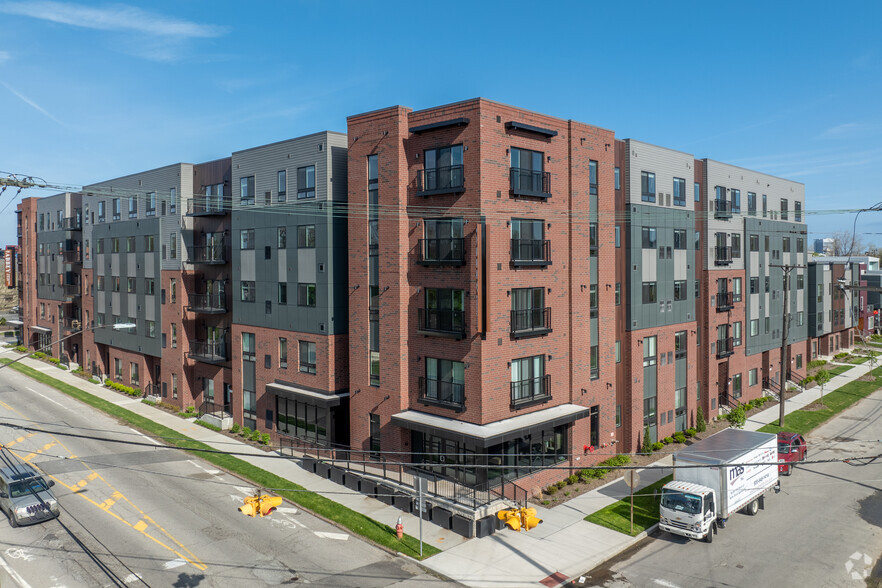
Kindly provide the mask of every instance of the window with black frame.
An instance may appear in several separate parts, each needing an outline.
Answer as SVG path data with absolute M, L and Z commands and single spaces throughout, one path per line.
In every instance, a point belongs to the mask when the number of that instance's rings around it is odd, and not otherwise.
M 544 221 L 535 219 L 511 219 L 511 253 L 513 261 L 546 261 L 548 252 L 544 238 Z
M 422 261 L 442 263 L 462 263 L 464 255 L 463 218 L 451 218 L 449 219 L 428 219 L 424 220 L 425 230 L 425 237 L 422 241 L 420 252 Z
M 441 193 L 458 191 L 464 187 L 463 157 L 463 145 L 455 145 L 426 150 L 424 154 L 424 168 L 419 179 L 418 191 L 422 193 Z

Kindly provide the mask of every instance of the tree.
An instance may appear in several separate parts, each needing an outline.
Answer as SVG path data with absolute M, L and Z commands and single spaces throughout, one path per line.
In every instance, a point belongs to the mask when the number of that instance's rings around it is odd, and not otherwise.
M 831 377 L 830 372 L 824 369 L 820 369 L 814 376 L 816 382 L 820 385 L 821 391 L 821 395 L 820 402 L 823 403 L 824 388 L 824 384 L 830 381 Z
M 839 231 L 831 234 L 833 241 L 833 256 L 839 256 L 860 255 L 865 251 L 866 246 L 860 235 L 847 231 Z
M 650 430 L 648 424 L 645 428 L 643 440 L 642 445 L 642 453 L 649 455 L 652 451 L 652 445 L 650 437 Z
M 696 420 L 696 430 L 699 432 L 705 432 L 707 427 L 706 423 L 701 406 L 697 407 Z

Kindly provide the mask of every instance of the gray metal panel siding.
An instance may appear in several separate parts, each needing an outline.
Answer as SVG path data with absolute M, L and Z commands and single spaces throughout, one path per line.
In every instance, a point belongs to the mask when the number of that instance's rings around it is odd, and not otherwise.
M 630 139 L 625 140 L 627 152 L 624 173 L 628 174 L 628 189 L 625 195 L 626 204 L 643 204 L 656 208 L 668 208 L 681 211 L 694 209 L 693 185 L 694 181 L 694 159 L 693 155 Z M 656 203 L 642 202 L 641 171 L 654 172 L 656 180 Z M 685 207 L 673 206 L 673 178 L 685 179 L 686 188 Z
M 114 331 L 111 327 L 95 329 L 95 342 L 156 357 L 161 357 L 161 301 L 158 295 L 147 296 L 145 287 L 146 269 L 145 257 L 153 257 L 153 265 L 159 264 L 160 252 L 158 242 L 154 252 L 144 252 L 144 236 L 158 234 L 161 218 L 150 218 L 141 220 L 121 221 L 98 225 L 93 228 L 92 235 L 94 239 L 106 239 L 105 251 L 110 251 L 110 238 L 120 237 L 120 249 L 125 250 L 125 237 L 136 236 L 136 253 L 104 254 L 104 267 L 95 267 L 92 288 L 97 281 L 97 275 L 105 276 L 104 297 L 96 293 L 93 310 L 95 314 L 103 313 L 107 326 L 113 323 L 113 315 L 119 316 L 121 322 L 127 322 L 130 317 L 136 318 L 137 329 L 135 334 L 125 331 Z M 128 277 L 136 277 L 136 294 L 126 294 L 126 281 Z M 152 320 L 151 316 L 155 318 L 155 337 L 147 337 L 146 320 Z M 112 292 L 112 276 L 120 276 L 120 293 Z M 157 278 L 155 287 L 158 292 L 160 285 Z M 111 302 L 110 306 L 103 303 L 109 298 Z

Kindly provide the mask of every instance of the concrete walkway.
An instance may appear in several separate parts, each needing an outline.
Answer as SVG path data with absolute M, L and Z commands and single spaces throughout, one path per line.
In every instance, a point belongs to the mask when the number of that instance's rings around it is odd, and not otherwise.
M 427 522 L 423 524 L 424 541 L 443 551 L 422 564 L 469 587 L 489 587 L 542 585 L 552 587 L 593 568 L 638 542 L 645 534 L 633 538 L 584 521 L 585 516 L 628 496 L 629 490 L 622 478 L 552 508 L 536 508 L 543 524 L 528 533 L 517 533 L 505 530 L 481 539 L 467 539 Z M 305 487 L 390 526 L 394 526 L 400 515 L 407 533 L 418 536 L 418 518 L 306 471 L 291 459 L 281 459 L 276 452 L 267 452 L 197 425 L 192 422 L 86 381 L 49 364 L 28 358 L 20 362 L 217 449 L 250 454 L 242 458 L 259 467 Z M 832 378 L 824 388 L 825 394 L 870 372 L 869 364 L 862 364 Z M 639 487 L 643 488 L 670 473 L 672 459 L 669 455 L 652 464 L 666 469 L 641 470 Z M 752 431 L 777 420 L 779 408 L 775 405 L 748 418 L 744 428 Z M 820 390 L 816 387 L 788 399 L 785 404 L 787 414 L 820 399 Z M 19 354 L 6 350 L 3 354 L 15 358 Z

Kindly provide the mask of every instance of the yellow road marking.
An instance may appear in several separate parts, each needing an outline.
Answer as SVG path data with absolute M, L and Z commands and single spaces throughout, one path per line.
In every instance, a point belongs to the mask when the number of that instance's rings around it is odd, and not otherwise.
M 87 475 L 87 479 L 90 481 L 93 481 L 98 478 L 98 474 L 93 472 L 93 473 L 88 476 Z
M 30 462 L 30 460 L 37 456 L 36 455 L 35 453 L 30 453 L 24 457 L 23 460 L 26 462 Z
M 136 524 L 135 524 L 133 528 L 137 531 L 142 532 L 148 527 L 147 523 L 143 520 L 141 520 Z

